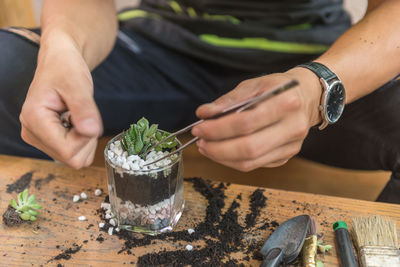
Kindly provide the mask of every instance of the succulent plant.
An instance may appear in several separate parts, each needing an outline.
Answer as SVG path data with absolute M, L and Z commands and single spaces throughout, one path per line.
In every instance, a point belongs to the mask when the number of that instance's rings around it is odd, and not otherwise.
M 42 208 L 42 206 L 38 204 L 35 200 L 35 195 L 33 194 L 29 196 L 28 189 L 23 190 L 25 191 L 19 193 L 18 196 L 18 204 L 15 199 L 11 199 L 10 204 L 16 211 L 18 213 L 20 213 L 20 218 L 26 221 L 31 220 L 29 221 L 34 221 L 38 218 L 35 217 L 39 214 L 37 210 Z
M 150 127 L 148 120 L 143 117 L 135 124 L 131 124 L 129 129 L 123 132 L 121 139 L 121 145 L 124 151 L 127 151 L 129 155 L 138 155 L 143 158 L 147 153 L 150 148 L 158 142 L 170 135 L 166 132 L 163 133 L 158 130 L 158 125 L 153 123 Z M 154 148 L 156 151 L 160 151 L 168 149 L 172 150 L 176 148 L 178 144 L 177 140 L 173 139 L 162 143 L 158 146 Z

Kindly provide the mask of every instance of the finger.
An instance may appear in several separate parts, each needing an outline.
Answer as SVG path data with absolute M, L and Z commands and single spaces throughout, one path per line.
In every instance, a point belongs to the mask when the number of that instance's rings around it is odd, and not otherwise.
M 84 167 L 86 167 L 90 166 L 93 162 L 96 152 L 98 141 L 99 140 L 95 139 L 96 141 L 93 146 L 91 151 L 85 162 Z
M 21 115 L 21 123 L 26 130 L 29 130 L 30 135 L 28 141 L 31 140 L 39 145 L 41 150 L 53 158 L 63 162 L 66 162 L 72 158 L 83 147 L 89 142 L 90 138 L 80 135 L 74 128 L 70 130 L 66 129 L 62 126 L 57 112 L 56 112 L 43 108 L 30 112 L 25 110 Z
M 197 143 L 198 147 L 209 157 L 217 161 L 235 161 L 252 160 L 257 158 L 278 147 L 295 140 L 303 140 L 308 131 L 307 124 L 298 116 L 292 116 L 250 135 L 218 141 L 207 141 L 201 138 Z
M 223 95 L 214 101 L 213 102 L 201 105 L 196 111 L 196 115 L 200 118 L 206 118 L 215 115 L 220 112 L 224 109 L 230 106 L 243 100 L 248 99 L 256 95 L 257 95 L 258 91 L 255 87 L 256 79 L 252 79 L 245 81 L 241 82 L 237 87 L 226 94 Z
M 66 164 L 76 169 L 79 169 L 88 166 L 85 164 L 89 163 L 90 164 L 91 163 L 90 158 L 92 154 L 94 155 L 97 144 L 97 139 L 93 138 L 80 150 L 79 150 L 77 154 L 72 157 Z
M 262 167 L 268 168 L 272 168 L 279 167 L 287 163 L 290 159 L 284 159 L 276 162 L 274 162 L 270 164 L 265 165 Z
M 91 137 L 97 137 L 102 134 L 103 128 L 100 114 L 94 100 L 93 96 L 87 91 L 84 93 L 74 93 L 70 92 L 63 97 L 70 112 L 71 116 L 71 121 L 74 126 L 79 134 L 84 136 Z
M 301 104 L 296 92 L 292 91 L 288 91 L 258 105 L 253 109 L 239 113 L 235 113 L 213 120 L 208 120 L 196 126 L 192 130 L 192 134 L 200 138 L 213 141 L 247 135 L 269 126 L 283 118 L 285 114 L 297 110 Z
M 53 159 L 57 161 L 62 162 L 73 168 L 78 169 L 90 165 L 92 162 L 95 154 L 95 150 L 97 146 L 97 139 L 95 138 L 92 139 L 85 145 L 73 155 L 72 155 L 67 159 L 62 158 L 41 141 L 35 137 L 35 136 L 27 127 L 22 127 L 21 134 L 24 141 L 30 144 L 44 152 L 48 155 Z
M 292 142 L 291 142 L 277 148 L 253 160 L 233 161 L 216 161 L 226 166 L 245 172 L 251 171 L 260 167 L 275 167 L 280 166 L 284 164 L 291 158 L 296 155 L 301 150 L 302 140 L 297 140 Z

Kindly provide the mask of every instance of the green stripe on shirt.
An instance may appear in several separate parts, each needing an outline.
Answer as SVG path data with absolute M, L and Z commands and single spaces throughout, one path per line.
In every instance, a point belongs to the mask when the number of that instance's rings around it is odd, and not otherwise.
M 270 40 L 265 38 L 248 38 L 236 39 L 232 38 L 220 37 L 216 35 L 208 34 L 203 34 L 198 37 L 203 41 L 215 46 L 234 48 L 253 49 L 285 53 L 312 54 L 319 54 L 325 52 L 330 46 L 319 44 L 311 44 L 303 43 L 287 42 Z

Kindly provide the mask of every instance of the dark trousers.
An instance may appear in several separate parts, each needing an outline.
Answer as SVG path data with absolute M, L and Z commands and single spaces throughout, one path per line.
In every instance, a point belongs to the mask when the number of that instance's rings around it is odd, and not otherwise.
M 195 110 L 200 104 L 211 101 L 232 89 L 242 80 L 261 75 L 263 73 L 251 73 L 223 66 L 219 66 L 172 51 L 135 33 L 121 29 L 115 46 L 108 58 L 92 72 L 95 90 L 94 96 L 101 113 L 106 135 L 116 134 L 144 115 L 151 122 L 159 123 L 161 129 L 174 130 L 186 125 L 195 120 Z M 392 170 L 392 177 L 378 198 L 378 201 L 400 203 L 400 114 L 396 111 L 400 104 L 400 83 L 392 81 L 373 93 L 347 106 L 342 118 L 338 123 L 323 130 L 311 129 L 300 153 L 303 157 L 322 163 L 345 168 L 371 170 Z M 20 136 L 20 125 L 18 117 L 28 89 L 34 74 L 39 46 L 23 37 L 6 31 L 0 31 L 0 153 L 4 154 L 43 158 L 48 158 L 44 153 L 23 142 Z M 277 66 L 277 72 L 294 66 Z

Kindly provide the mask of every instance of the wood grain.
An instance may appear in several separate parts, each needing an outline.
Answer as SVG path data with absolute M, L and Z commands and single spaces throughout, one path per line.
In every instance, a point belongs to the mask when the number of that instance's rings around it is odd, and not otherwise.
M 0 226 L 0 261 L 2 266 L 54 266 L 60 263 L 66 266 L 119 266 L 136 262 L 138 256 L 155 251 L 160 251 L 165 248 L 172 249 L 184 249 L 186 243 L 182 241 L 174 243 L 161 240 L 145 247 L 139 247 L 132 250 L 133 254 L 118 253 L 124 243 L 115 236 L 109 236 L 103 233 L 106 240 L 102 243 L 95 241 L 100 232 L 98 226 L 100 220 L 95 212 L 104 198 L 104 194 L 99 197 L 94 196 L 94 189 L 99 188 L 106 189 L 105 169 L 96 167 L 88 168 L 79 171 L 73 170 L 60 164 L 47 161 L 5 156 L 0 156 L 0 212 L 4 212 L 11 198 L 16 196 L 16 192 L 11 194 L 6 193 L 7 184 L 13 183 L 20 177 L 29 172 L 33 172 L 33 176 L 30 186 L 30 192 L 36 194 L 39 201 L 44 207 L 40 214 L 38 221 L 15 228 L 6 228 L 2 222 Z M 245 238 L 263 241 L 271 234 L 269 230 L 262 231 L 257 229 L 265 219 L 275 220 L 280 223 L 292 217 L 302 214 L 308 214 L 316 218 L 318 222 L 318 232 L 325 234 L 326 243 L 334 244 L 331 224 L 338 219 L 348 221 L 350 217 L 372 214 L 380 214 L 391 218 L 400 224 L 400 205 L 394 205 L 311 194 L 269 189 L 265 189 L 264 195 L 268 197 L 266 209 L 264 208 L 255 228 L 247 232 Z M 184 213 L 175 230 L 182 230 L 192 227 L 204 219 L 206 204 L 205 199 L 191 187 L 191 183 L 185 182 L 185 194 L 186 204 Z M 241 224 L 249 210 L 249 201 L 248 197 L 257 187 L 231 184 L 225 192 L 227 196 L 226 203 L 231 202 L 238 194 L 243 193 L 239 215 Z M 82 245 L 82 249 L 72 256 L 71 260 L 49 261 L 74 243 Z M 335 248 L 331 253 L 322 258 L 326 266 L 338 266 Z M 72 203 L 73 194 L 78 194 L 84 190 L 89 196 L 86 202 Z M 252 259 L 250 262 L 244 261 L 245 266 L 256 266 L 260 263 Z M 86 216 L 87 221 L 80 221 L 76 218 L 82 215 Z M 54 179 L 43 180 L 50 174 L 55 175 Z M 40 190 L 34 186 L 41 180 Z M 245 255 L 235 255 L 240 259 Z M 88 229 L 89 224 L 95 225 Z M 82 242 L 88 240 L 87 244 Z

